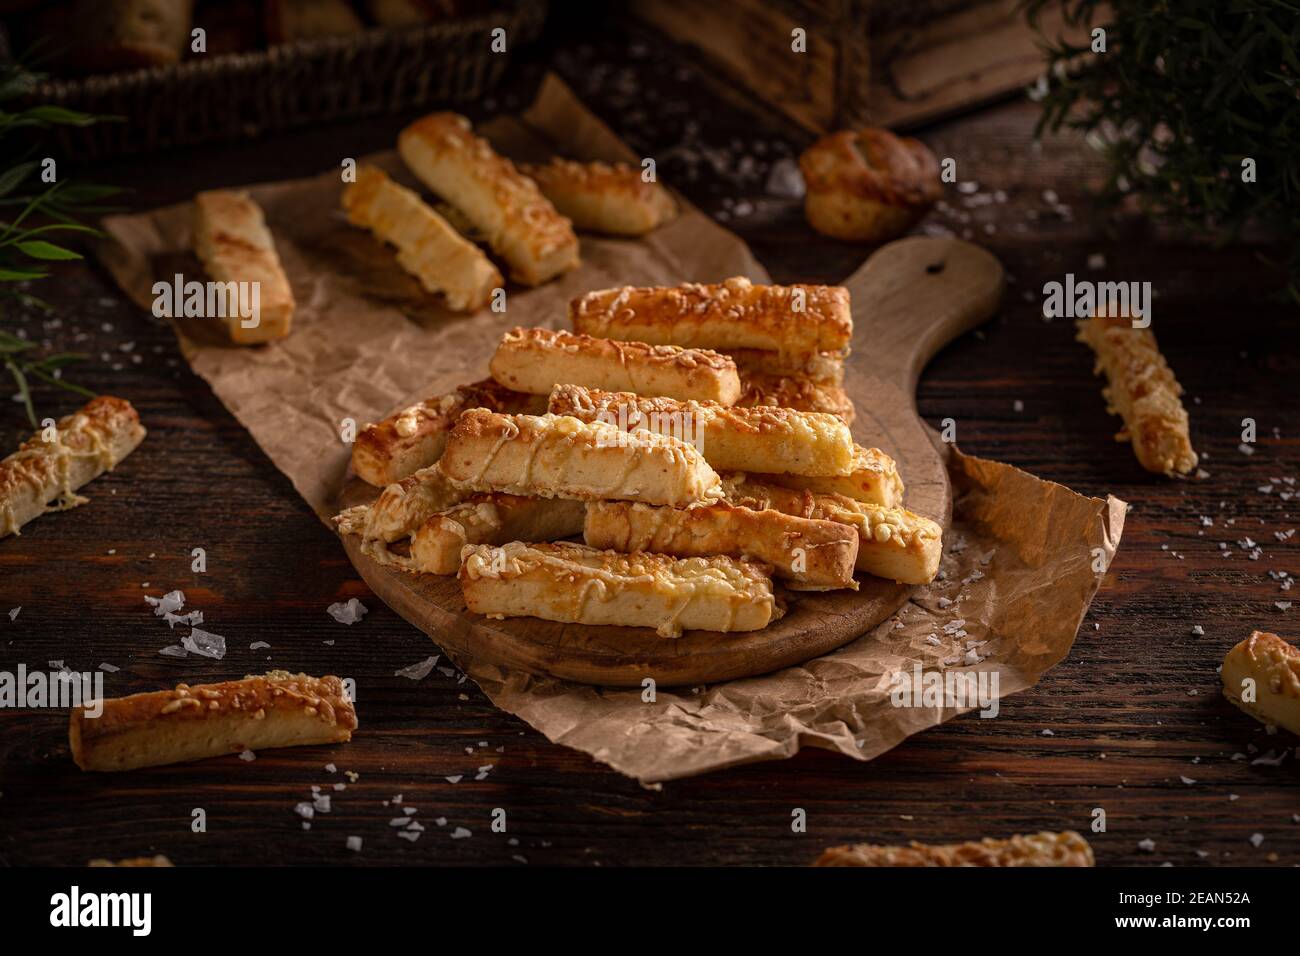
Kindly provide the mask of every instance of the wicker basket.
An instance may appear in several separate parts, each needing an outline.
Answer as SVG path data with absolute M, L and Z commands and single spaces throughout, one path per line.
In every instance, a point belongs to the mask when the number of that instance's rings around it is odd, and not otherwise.
M 500 81 L 515 48 L 539 35 L 547 11 L 546 0 L 517 0 L 492 13 L 405 30 L 371 30 L 357 36 L 302 41 L 255 52 L 222 55 L 188 61 L 172 66 L 43 83 L 33 92 L 32 101 L 124 118 L 122 122 L 104 122 L 81 128 L 60 128 L 61 145 L 67 154 L 82 159 L 96 159 L 185 145 L 252 138 L 263 133 L 329 121 L 399 112 L 435 104 L 463 103 L 479 98 Z M 502 26 L 508 38 L 507 53 L 490 52 L 490 32 Z

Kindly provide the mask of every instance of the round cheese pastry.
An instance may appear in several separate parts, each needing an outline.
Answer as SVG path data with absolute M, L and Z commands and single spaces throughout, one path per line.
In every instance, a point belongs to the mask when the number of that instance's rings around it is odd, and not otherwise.
M 897 137 L 885 129 L 866 128 L 859 130 L 836 132 L 823 137 L 802 154 L 799 164 L 806 184 L 805 215 L 810 225 L 820 233 L 839 239 L 880 242 L 895 238 L 916 224 L 941 196 L 938 163 L 928 148 L 918 140 Z

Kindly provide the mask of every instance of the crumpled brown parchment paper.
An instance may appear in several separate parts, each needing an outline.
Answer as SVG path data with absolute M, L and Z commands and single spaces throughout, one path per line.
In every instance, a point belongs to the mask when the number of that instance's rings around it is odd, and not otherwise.
M 1085 497 L 1006 465 L 962 455 L 953 448 L 948 455 L 954 494 L 954 524 L 947 534 L 940 581 L 918 590 L 894 617 L 832 654 L 776 673 L 697 689 L 660 690 L 649 703 L 638 690 L 601 689 L 504 670 L 484 660 L 456 659 L 497 705 L 527 721 L 551 740 L 578 749 L 647 785 L 753 761 L 789 757 L 808 744 L 868 761 L 911 735 L 980 705 L 895 706 L 890 694 L 896 673 L 914 668 L 996 674 L 998 699 L 1031 686 L 1067 653 L 1121 537 L 1124 503 Z M 195 323 L 180 322 L 176 331 L 186 359 L 325 522 L 333 514 L 350 453 L 341 436 L 344 421 L 371 422 L 405 405 L 484 375 L 499 334 L 515 325 L 566 327 L 568 300 L 583 291 L 614 285 L 717 281 L 733 274 L 767 282 L 767 274 L 740 239 L 685 203 L 676 221 L 635 242 L 582 236 L 582 268 L 537 289 L 510 288 L 505 314 L 484 311 L 470 317 L 448 313 L 421 291 L 368 234 L 347 225 L 339 211 L 340 174 L 333 169 L 313 179 L 248 187 L 266 215 L 299 304 L 290 338 L 263 348 L 228 348 Z M 555 77 L 547 77 L 535 103 L 518 119 L 503 117 L 479 127 L 499 151 L 518 159 L 543 158 L 554 151 L 578 159 L 637 160 Z M 189 203 L 105 221 L 110 238 L 101 257 L 123 290 L 145 310 L 152 306 L 154 281 L 203 274 L 190 249 Z M 393 153 L 367 158 L 414 186 Z

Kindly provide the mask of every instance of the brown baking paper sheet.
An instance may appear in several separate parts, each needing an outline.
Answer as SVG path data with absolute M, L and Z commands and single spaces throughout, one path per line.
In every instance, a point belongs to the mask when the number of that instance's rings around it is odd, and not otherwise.
M 907 737 L 974 707 L 894 707 L 889 696 L 894 673 L 914 666 L 997 672 L 1000 698 L 1026 688 L 1068 653 L 1082 619 L 1120 540 L 1124 503 L 1084 497 L 1003 464 L 967 457 L 953 449 L 948 456 L 954 491 L 954 524 L 947 535 L 940 581 L 916 591 L 897 615 L 831 655 L 780 672 L 703 688 L 662 690 L 648 703 L 639 690 L 602 689 L 504 670 L 483 660 L 455 659 L 497 705 L 527 721 L 551 740 L 575 748 L 648 785 L 743 763 L 791 756 L 806 744 L 831 749 L 859 760 L 871 760 Z M 741 240 L 686 203 L 676 221 L 637 241 L 581 237 L 582 268 L 535 290 L 509 286 L 506 312 L 462 316 L 442 310 L 368 233 L 348 226 L 339 211 L 340 175 L 335 168 L 313 179 L 248 187 L 265 212 L 299 304 L 291 337 L 267 347 L 229 348 L 196 319 L 178 322 L 177 333 L 184 356 L 325 522 L 332 516 L 350 454 L 340 435 L 346 418 L 360 424 L 484 375 L 500 333 L 515 326 L 566 327 L 568 300 L 584 291 L 616 285 L 717 281 L 736 274 L 767 282 L 767 274 Z M 540 159 L 557 152 L 574 158 L 637 161 L 636 157 L 554 77 L 547 77 L 534 104 L 520 118 L 501 117 L 478 128 L 500 151 L 516 159 Z M 190 248 L 190 203 L 108 220 L 102 259 L 127 294 L 144 309 L 151 309 L 155 280 L 204 275 Z M 368 158 L 414 186 L 393 152 Z M 967 644 L 978 643 L 978 663 L 966 664 Z

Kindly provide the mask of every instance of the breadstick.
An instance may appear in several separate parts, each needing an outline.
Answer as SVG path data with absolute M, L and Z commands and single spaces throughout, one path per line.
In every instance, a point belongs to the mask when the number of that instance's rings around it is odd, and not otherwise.
M 608 164 L 600 162 L 583 163 L 554 157 L 549 163 L 542 165 L 523 165 L 520 170 L 535 182 L 560 213 L 569 218 L 577 229 L 624 236 L 639 236 L 648 233 L 676 215 L 676 205 L 666 189 L 657 183 L 644 181 L 641 170 L 624 163 Z
M 451 431 L 440 467 L 449 478 L 470 490 L 552 498 L 636 500 L 652 504 L 682 506 L 713 501 L 721 496 L 717 474 L 691 445 L 670 437 L 647 433 L 627 434 L 609 424 L 584 422 L 571 416 L 508 416 L 477 409 L 465 412 Z
M 515 540 L 549 541 L 581 533 L 585 512 L 584 502 L 575 500 L 528 497 L 497 493 L 474 494 L 460 503 L 428 519 L 416 530 L 411 539 L 411 570 L 440 575 L 455 574 L 459 568 L 462 550 L 466 544 L 502 545 Z
M 742 471 L 758 470 L 811 475 L 848 475 L 852 471 L 854 445 L 848 427 L 837 416 L 772 407 L 730 408 L 711 402 L 681 402 L 664 398 L 646 398 L 627 392 L 604 392 L 571 385 L 556 385 L 547 407 L 552 414 L 569 415 L 591 422 L 605 422 L 631 433 L 647 432 L 685 436 L 702 451 L 706 460 L 717 470 Z
M 435 463 L 441 457 L 448 431 L 464 410 L 479 407 L 506 413 L 542 412 L 546 403 L 535 397 L 511 391 L 490 379 L 457 388 L 454 392 L 431 398 L 398 412 L 378 423 L 366 425 L 357 436 L 352 451 L 352 466 L 357 475 L 372 485 L 384 487 Z
M 800 353 L 787 353 L 754 349 L 730 349 L 726 352 L 735 362 L 742 376 L 747 374 L 800 379 L 814 385 L 825 386 L 842 386 L 844 379 L 844 356 L 842 351 L 827 351 Z
M 906 846 L 850 845 L 828 848 L 813 865 L 819 867 L 836 866 L 889 867 L 1091 867 L 1095 865 L 1092 849 L 1083 837 L 1071 830 L 1014 836 L 1008 839 L 985 839 L 978 842 L 944 845 L 929 845 L 913 842 Z
M 477 246 L 467 240 L 413 191 L 395 182 L 376 167 L 365 164 L 358 167 L 355 182 L 344 186 L 342 204 L 351 224 L 371 230 L 380 240 L 397 247 L 397 262 L 431 293 L 443 295 L 449 309 L 471 313 L 485 306 L 496 288 L 504 287 L 504 280 L 496 268 Z
M 559 214 L 533 181 L 519 173 L 509 160 L 496 154 L 486 140 L 475 135 L 468 120 L 452 112 L 433 113 L 407 126 L 399 135 L 398 150 L 405 163 L 430 190 L 460 209 L 485 236 L 492 249 L 510 264 L 512 279 L 533 287 L 579 265 L 579 244 L 569 221 Z
M 468 610 L 495 618 L 529 616 L 557 622 L 654 628 L 662 637 L 679 637 L 684 629 L 726 632 L 760 630 L 783 613 L 777 604 L 766 569 L 761 565 L 720 557 L 676 559 L 657 554 L 620 554 L 568 543 L 532 544 L 513 542 L 502 546 L 474 545 L 466 546 L 458 575 Z
M 1225 657 L 1221 673 L 1225 696 L 1235 705 L 1254 718 L 1266 724 L 1280 726 L 1295 734 L 1300 734 L 1300 649 L 1272 633 L 1256 631 L 1250 637 L 1233 647 Z
M 233 343 L 241 345 L 257 344 L 284 338 L 289 334 L 295 307 L 294 297 L 260 207 L 243 191 L 215 190 L 195 195 L 193 224 L 194 250 L 210 277 L 220 283 L 249 283 L 257 297 L 256 313 L 239 315 L 241 299 L 246 305 L 250 300 L 243 296 L 227 294 L 226 301 L 235 314 L 207 318 L 226 318 L 226 332 Z
M 807 519 L 771 510 L 758 511 L 725 503 L 690 509 L 663 508 L 624 502 L 593 502 L 587 505 L 583 536 L 588 546 L 625 552 L 655 552 L 681 557 L 720 555 L 741 559 L 754 559 L 772 566 L 774 575 L 786 580 L 796 590 L 825 590 L 857 587 L 853 574 L 858 548 L 858 532 L 852 527 L 831 521 Z
M 740 407 L 773 406 L 802 411 L 830 414 L 840 418 L 847 426 L 852 424 L 856 415 L 853 403 L 841 387 L 833 385 L 819 385 L 800 378 L 762 375 L 757 373 L 745 373 L 740 377 L 742 392 L 734 404 Z
M 756 481 L 743 474 L 723 478 L 722 485 L 727 502 L 756 510 L 770 509 L 807 518 L 832 521 L 853 527 L 860 536 L 856 562 L 857 570 L 905 584 L 926 584 L 936 576 L 942 555 L 942 528 L 929 519 L 898 507 L 885 507 L 837 495 L 798 491 Z
M 140 444 L 146 433 L 134 408 L 124 400 L 108 396 L 100 396 L 90 401 L 77 412 L 57 421 L 51 441 L 45 441 L 44 429 L 21 444 L 18 450 L 0 462 L 0 538 L 19 533 L 22 526 L 44 513 L 70 509 L 89 500 L 75 493 L 79 488 L 113 468 Z
M 375 501 L 346 509 L 333 518 L 341 534 L 355 534 L 361 537 L 360 551 L 379 563 L 412 571 L 416 570 L 409 556 L 392 551 L 388 545 L 409 539 L 427 520 L 455 506 L 466 497 L 467 492 L 456 486 L 435 466 L 429 466 L 400 481 L 387 486 Z
M 83 707 L 72 710 L 68 733 L 74 760 L 83 771 L 118 771 L 192 761 L 241 751 L 348 741 L 357 724 L 354 708 L 338 676 L 318 678 L 274 670 L 264 675 L 208 685 L 178 685 L 175 690 L 140 694 L 102 701 L 103 711 L 99 717 L 89 717 Z
M 1159 349 L 1154 335 L 1149 329 L 1132 327 L 1130 318 L 1098 316 L 1078 322 L 1078 340 L 1087 343 L 1096 354 L 1095 374 L 1104 373 L 1109 383 L 1102 393 L 1108 404 L 1108 411 L 1121 417 L 1125 426 L 1115 438 L 1119 441 L 1130 441 L 1141 465 L 1149 471 L 1171 476 L 1188 473 L 1197 467 L 1198 458 L 1190 443 L 1188 415 L 1180 399 L 1182 389 Z
M 806 490 L 821 494 L 838 494 L 852 499 L 894 508 L 902 504 L 904 487 L 895 462 L 891 457 L 878 449 L 854 445 L 853 469 L 847 476 L 816 476 L 752 473 L 750 479 L 798 490 Z
M 519 392 L 548 395 L 557 382 L 615 391 L 631 391 L 642 395 L 715 401 L 727 406 L 735 403 L 741 394 L 741 383 L 732 359 L 712 351 L 596 338 L 564 331 L 517 328 L 503 335 L 489 368 L 498 383 Z
M 622 287 L 590 292 L 570 302 L 569 313 L 574 330 L 585 334 L 659 344 L 716 349 L 727 353 L 733 349 L 753 349 L 791 353 L 847 350 L 853 331 L 848 290 L 842 287 L 807 285 L 788 286 L 756 285 L 740 276 L 715 285 L 686 284 L 674 287 Z

